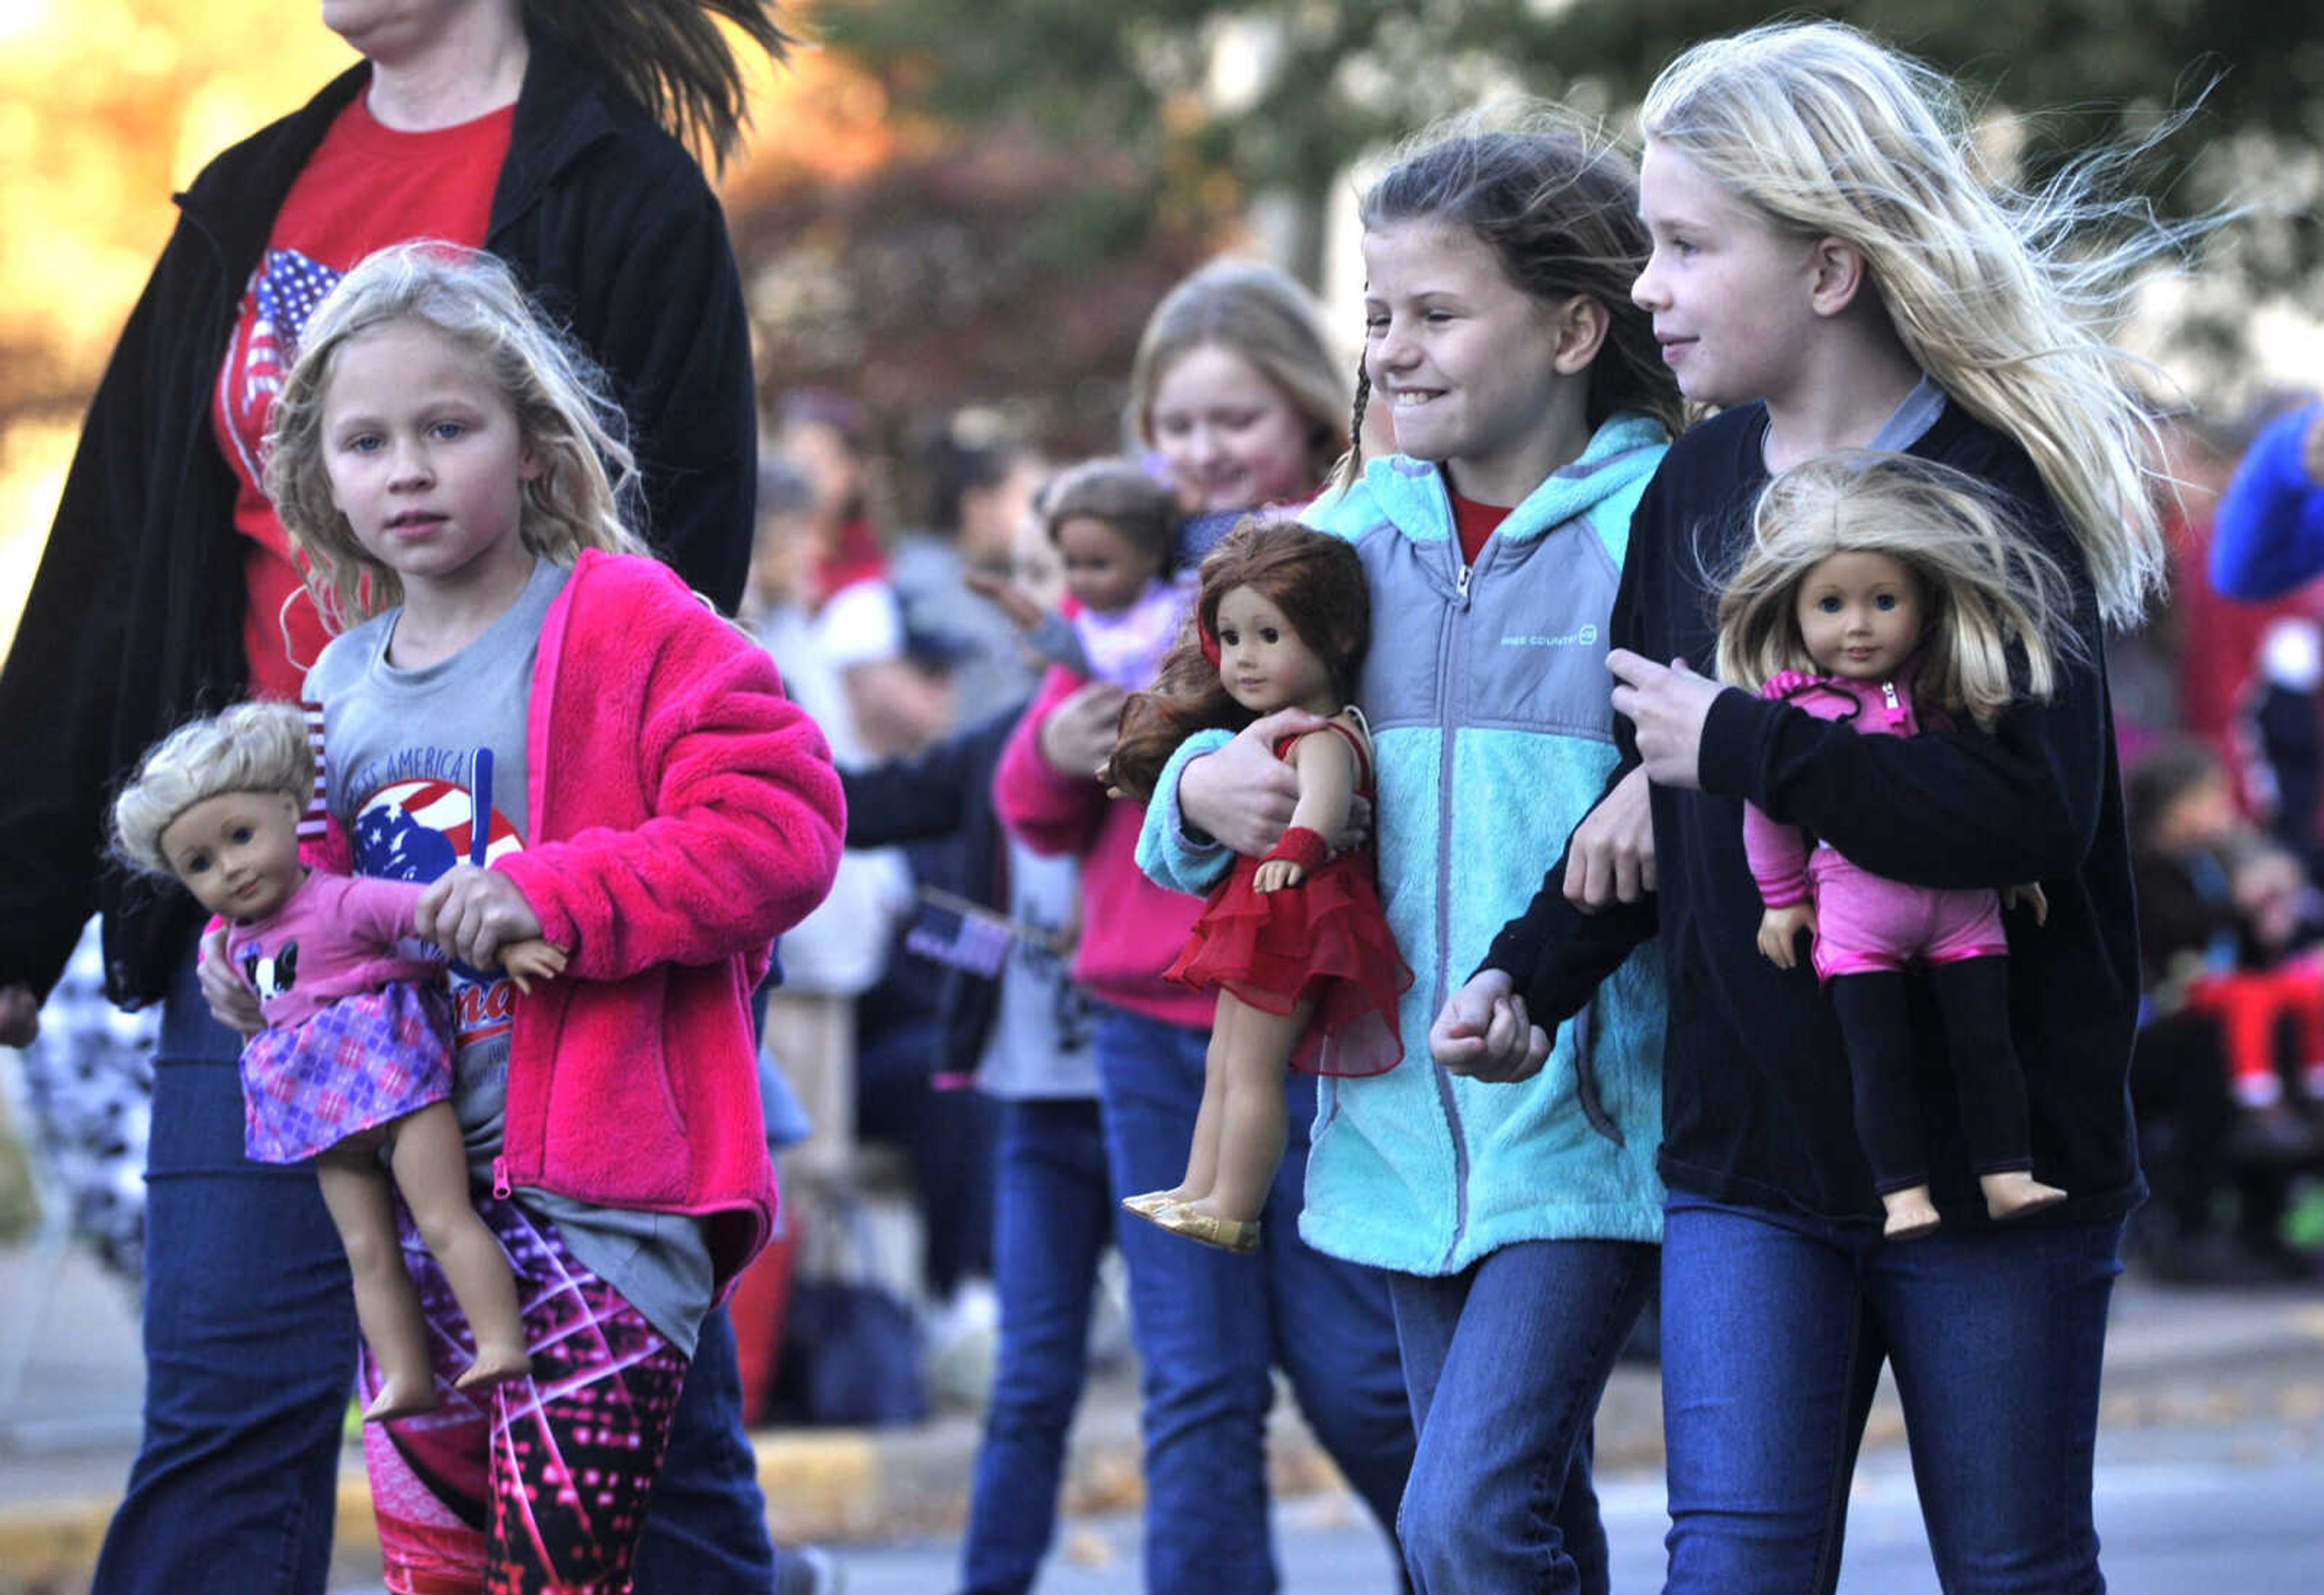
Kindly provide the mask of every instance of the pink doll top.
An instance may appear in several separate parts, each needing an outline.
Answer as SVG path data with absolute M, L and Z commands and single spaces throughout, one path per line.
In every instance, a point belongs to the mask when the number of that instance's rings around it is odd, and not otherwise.
M 1913 662 L 1909 661 L 1891 678 L 1880 680 L 1859 680 L 1794 671 L 1779 672 L 1761 688 L 1761 697 L 1787 703 L 1828 722 L 1849 721 L 1859 733 L 1913 736 L 1920 730 L 1911 697 Z M 1788 908 L 1810 897 L 1808 862 L 1813 848 L 1800 827 L 1774 820 L 1755 805 L 1745 802 L 1743 831 L 1747 857 L 1766 907 Z
M 340 999 L 400 981 L 429 982 L 442 974 L 441 963 L 401 955 L 394 950 L 398 940 L 416 935 L 411 919 L 423 887 L 420 883 L 343 875 L 313 869 L 275 913 L 259 921 L 232 923 L 228 928 L 228 956 L 255 988 L 269 1028 L 290 1029 Z

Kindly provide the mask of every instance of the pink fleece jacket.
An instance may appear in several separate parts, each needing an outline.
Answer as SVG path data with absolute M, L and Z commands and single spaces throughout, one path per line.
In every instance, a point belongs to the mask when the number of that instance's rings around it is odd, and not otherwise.
M 819 728 L 786 696 L 766 653 L 653 559 L 586 552 L 545 619 L 528 707 L 529 846 L 498 862 L 569 960 L 566 973 L 516 1002 L 499 1186 L 530 1185 L 607 1206 L 702 1214 L 721 1293 L 769 1236 L 777 1199 L 761 1119 L 749 998 L 767 964 L 770 942 L 824 899 L 837 865 L 845 823 L 841 787 Z
M 1163 974 L 1183 947 L 1203 907 L 1202 899 L 1156 887 L 1136 866 L 1135 851 L 1145 805 L 1108 797 L 1095 779 L 1060 775 L 1038 752 L 1038 732 L 1056 705 L 1084 682 L 1083 677 L 1053 667 L 1013 733 L 994 771 L 993 798 L 1003 826 L 1037 853 L 1078 855 L 1081 860 L 1081 929 L 1072 973 L 1094 997 L 1142 1016 L 1199 1029 L 1211 1028 L 1215 1004 L 1212 996 L 1165 980 Z

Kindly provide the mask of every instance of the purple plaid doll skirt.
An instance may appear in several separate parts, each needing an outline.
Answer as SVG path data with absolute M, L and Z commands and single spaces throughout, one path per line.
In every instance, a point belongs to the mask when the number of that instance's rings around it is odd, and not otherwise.
M 311 1158 L 350 1135 L 385 1123 L 448 1097 L 452 1082 L 449 1001 L 439 987 L 392 981 L 377 991 L 344 997 L 290 1029 L 265 1028 L 249 1039 L 240 1056 L 245 1107 L 245 1154 L 254 1161 L 288 1164 Z

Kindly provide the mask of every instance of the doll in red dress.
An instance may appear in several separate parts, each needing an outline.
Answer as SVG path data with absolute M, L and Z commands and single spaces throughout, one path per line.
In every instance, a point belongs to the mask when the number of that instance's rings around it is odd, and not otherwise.
M 404 954 L 422 884 L 331 873 L 300 860 L 298 830 L 317 779 L 305 717 L 290 704 L 254 702 L 180 727 L 147 753 L 115 806 L 115 834 L 121 856 L 146 873 L 173 876 L 227 927 L 227 954 L 256 991 L 266 1027 L 246 1039 L 241 1060 L 245 1104 L 245 1154 L 257 1162 L 314 1162 L 326 1205 L 348 1254 L 359 1324 L 383 1374 L 382 1388 L 363 1415 L 370 1423 L 431 1409 L 438 1404 L 418 1293 L 404 1267 L 390 1193 L 399 1193 L 452 1286 L 475 1341 L 475 1358 L 455 1383 L 463 1390 L 522 1377 L 530 1369 L 513 1280 L 499 1243 L 471 1207 L 462 1132 L 452 1105 L 452 1024 L 438 963 Z M 563 970 L 564 954 L 537 938 L 503 949 L 503 963 L 522 990 Z
M 1212 894 L 1168 978 L 1218 991 L 1204 1093 L 1185 1177 L 1175 1188 L 1125 1197 L 1123 1206 L 1168 1230 L 1234 1251 L 1256 1248 L 1259 1213 L 1286 1144 L 1284 1070 L 1350 1076 L 1384 1072 L 1402 1057 L 1397 1005 L 1413 978 L 1397 948 L 1377 894 L 1370 850 L 1333 854 L 1327 840 L 1344 830 L 1352 797 L 1371 792 L 1371 745 L 1363 717 L 1350 701 L 1369 639 L 1368 595 L 1362 566 L 1349 542 L 1287 522 L 1246 520 L 1204 559 L 1193 629 L 1165 660 L 1157 687 L 1127 701 L 1109 776 L 1120 794 L 1144 801 L 1163 765 L 1186 735 L 1207 727 L 1240 729 L 1264 715 L 1292 706 L 1328 718 L 1325 728 L 1282 739 L 1275 752 L 1297 770 L 1300 793 L 1289 828 L 1264 858 L 1241 857 Z

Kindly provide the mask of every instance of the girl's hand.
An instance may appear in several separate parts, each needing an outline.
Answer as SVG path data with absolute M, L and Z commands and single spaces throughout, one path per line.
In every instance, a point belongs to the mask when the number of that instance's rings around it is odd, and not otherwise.
M 1798 965 L 1797 936 L 1804 930 L 1812 937 L 1818 927 L 1813 904 L 1805 900 L 1787 907 L 1765 909 L 1757 936 L 1757 946 L 1764 955 L 1780 968 L 1789 971 Z
M 222 925 L 207 932 L 201 939 L 198 954 L 198 982 L 206 1002 L 217 1023 L 249 1036 L 265 1027 L 257 996 L 227 954 L 227 932 Z
M 2027 882 L 2006 889 L 2002 894 L 2002 906 L 2006 909 L 2024 906 L 2032 908 L 2037 927 L 2045 925 L 2048 907 L 2046 895 L 2038 882 Z
M 1638 748 L 1650 779 L 1665 787 L 1700 789 L 1699 757 L 1702 730 L 1711 703 L 1722 689 L 1718 684 L 1697 675 L 1683 658 L 1665 667 L 1625 650 L 1615 650 L 1608 656 L 1607 668 L 1622 683 L 1611 692 L 1612 708 L 1634 723 Z
M 453 958 L 478 969 L 496 967 L 503 945 L 542 936 L 543 926 L 511 878 L 499 871 L 462 862 L 430 884 L 418 901 L 414 923 L 420 936 L 435 942 Z
M 1563 895 L 1584 912 L 1595 912 L 1618 902 L 1630 903 L 1656 890 L 1655 861 L 1648 776 L 1642 767 L 1630 772 L 1586 816 L 1570 837 Z
M 22 984 L 0 985 L 0 1046 L 26 1047 L 38 1038 L 41 1004 L 30 988 Z
M 1089 682 L 1061 700 L 1043 723 L 1038 734 L 1038 748 L 1045 761 L 1061 776 L 1091 779 L 1110 758 L 1118 737 L 1121 706 L 1127 695 L 1108 682 Z
M 1189 761 L 1182 772 L 1178 794 L 1181 815 L 1188 825 L 1199 829 L 1236 853 L 1256 857 L 1273 850 L 1290 823 L 1300 792 L 1297 771 L 1274 753 L 1275 745 L 1286 737 L 1325 729 L 1328 719 L 1295 707 L 1278 710 L 1254 722 L 1217 751 Z M 1335 849 L 1344 852 L 1362 842 L 1357 815 L 1351 810 L 1349 822 L 1356 840 L 1344 835 L 1330 838 Z
M 964 573 L 964 581 L 971 590 L 996 604 L 1019 631 L 1029 632 L 1040 626 L 1045 611 L 1010 576 L 991 572 L 973 569 Z
M 1512 979 L 1505 971 L 1490 970 L 1481 972 L 1450 997 L 1428 1033 L 1431 1051 L 1436 1061 L 1450 1072 L 1489 1083 L 1511 1083 L 1529 1078 L 1541 1069 L 1550 1051 L 1550 1038 L 1542 1027 L 1531 1023 L 1522 996 L 1516 994 Z
M 1267 893 L 1300 885 L 1305 877 L 1305 871 L 1294 860 L 1278 858 L 1268 860 L 1259 866 L 1254 876 L 1254 887 L 1259 892 Z

